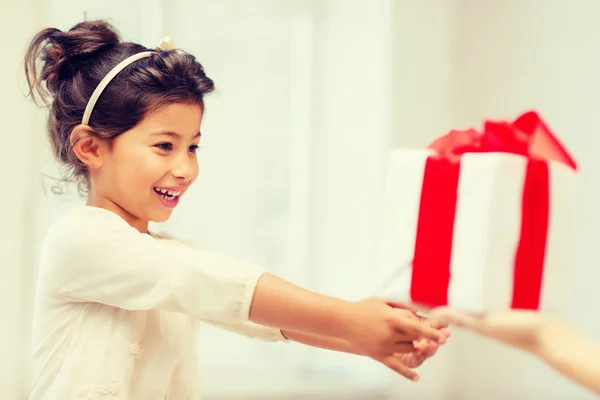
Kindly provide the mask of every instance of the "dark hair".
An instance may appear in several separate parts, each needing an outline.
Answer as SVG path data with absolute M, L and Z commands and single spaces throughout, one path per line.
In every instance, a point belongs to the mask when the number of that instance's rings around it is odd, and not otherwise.
M 87 103 L 96 87 L 112 68 L 129 56 L 149 49 L 136 43 L 122 42 L 116 29 L 105 21 L 85 21 L 64 32 L 54 28 L 44 29 L 35 36 L 30 44 L 25 57 L 25 71 L 30 90 L 29 94 L 38 105 L 40 99 L 49 110 L 47 129 L 55 158 L 68 170 L 65 182 L 79 182 L 80 191 L 88 188 L 88 167 L 75 156 L 70 139 L 71 132 L 81 122 Z M 203 97 L 214 90 L 214 82 L 205 75 L 204 69 L 194 56 L 180 50 L 160 51 L 134 62 L 121 71 L 104 90 L 96 103 L 90 118 L 89 125 L 94 135 L 110 141 L 136 125 L 149 113 L 162 106 L 178 102 L 195 103 L 204 108 Z

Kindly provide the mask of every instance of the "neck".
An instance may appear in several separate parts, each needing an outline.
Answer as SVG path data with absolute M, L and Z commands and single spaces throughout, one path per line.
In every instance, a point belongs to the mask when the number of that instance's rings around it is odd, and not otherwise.
M 93 207 L 103 208 L 113 212 L 118 215 L 130 225 L 136 229 L 141 233 L 148 234 L 148 221 L 145 221 L 138 218 L 124 209 L 114 202 L 104 197 L 90 191 L 88 196 L 88 200 L 86 204 Z

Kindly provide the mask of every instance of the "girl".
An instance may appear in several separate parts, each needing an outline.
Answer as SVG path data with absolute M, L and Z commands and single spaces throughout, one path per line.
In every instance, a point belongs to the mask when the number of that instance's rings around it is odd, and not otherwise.
M 441 308 L 431 312 L 430 316 L 438 319 L 473 331 L 504 343 L 529 352 L 540 358 L 555 370 L 600 395 L 600 344 L 591 341 L 569 326 L 549 316 L 535 312 L 517 310 L 498 312 L 494 312 L 482 317 L 476 317 L 447 308 Z
M 49 107 L 48 133 L 57 161 L 70 168 L 73 178 L 88 192 L 87 205 L 63 217 L 49 231 L 43 243 L 34 317 L 34 382 L 31 400 L 104 399 L 198 399 L 195 322 L 204 321 L 258 340 L 273 341 L 292 340 L 314 346 L 367 356 L 416 381 L 417 375 L 410 369 L 421 364 L 448 336 L 447 329 L 424 321 L 408 310 L 378 299 L 350 302 L 315 294 L 270 275 L 263 268 L 148 232 L 148 221 L 165 222 L 198 175 L 196 152 L 201 136 L 200 129 L 204 108 L 204 96 L 213 90 L 213 82 L 193 56 L 173 48 L 169 40 L 162 41 L 155 51 L 134 43 L 122 42 L 110 24 L 100 21 L 79 23 L 67 32 L 47 28 L 35 36 L 27 52 L 25 67 L 31 92 L 40 96 Z

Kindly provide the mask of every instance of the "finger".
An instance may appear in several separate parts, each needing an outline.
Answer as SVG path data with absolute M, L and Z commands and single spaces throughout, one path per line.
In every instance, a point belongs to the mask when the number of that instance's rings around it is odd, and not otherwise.
M 419 381 L 419 375 L 414 371 L 409 368 L 398 358 L 394 356 L 390 356 L 385 358 L 382 362 L 391 369 L 401 375 L 413 381 Z
M 411 342 L 398 342 L 393 348 L 393 352 L 396 353 L 410 353 L 415 351 L 416 350 L 415 345 Z
M 426 358 L 432 357 L 436 353 L 439 348 L 440 347 L 438 343 L 430 341 L 429 341 L 423 345 L 417 347 L 418 354 Z
M 470 329 L 479 330 L 481 323 L 481 318 L 469 314 L 464 312 L 460 312 L 456 310 L 449 308 L 445 307 L 434 310 L 430 314 L 432 319 L 439 323 L 444 323 L 450 325 L 454 325 L 465 328 Z
M 451 336 L 451 332 L 449 328 L 440 328 L 442 329 L 438 329 L 438 330 L 446 340 Z
M 431 317 L 420 317 L 423 322 L 429 324 L 432 328 L 436 329 L 447 339 L 450 335 L 450 330 L 449 330 L 447 322 L 430 318 Z
M 430 318 L 438 324 L 447 325 L 451 325 L 462 326 L 466 321 L 461 317 L 459 313 L 452 309 L 447 307 L 441 307 L 433 310 L 429 313 Z
M 425 320 L 429 323 L 432 328 L 437 329 L 443 329 L 448 327 L 448 323 L 445 321 L 436 319 L 434 318 L 428 317 L 423 320 Z
M 420 339 L 414 342 L 415 350 L 414 354 L 424 355 L 426 357 L 430 357 L 435 354 L 437 350 L 441 345 L 437 342 L 426 339 Z
M 405 353 L 401 354 L 399 353 L 395 353 L 394 356 L 403 364 L 408 368 L 412 370 L 420 367 L 425 360 L 425 357 L 419 354 L 411 353 Z
M 409 302 L 393 301 L 387 301 L 387 304 L 392 307 L 395 308 L 405 309 L 411 311 L 415 313 L 422 311 L 422 308 L 415 304 Z
M 431 321 L 435 321 L 436 324 L 448 326 L 450 323 L 452 310 L 447 307 L 439 307 L 434 309 L 429 312 L 428 317 Z
M 430 326 L 426 323 L 419 319 L 415 319 L 403 318 L 401 317 L 394 320 L 395 322 L 394 328 L 406 334 L 414 339 L 422 337 L 442 343 L 445 341 L 444 335 L 438 330 Z
M 450 334 L 450 330 L 447 323 L 426 317 L 419 317 L 422 323 L 423 324 L 437 331 L 444 339 L 444 341 L 449 338 Z M 423 338 L 426 340 L 428 338 Z

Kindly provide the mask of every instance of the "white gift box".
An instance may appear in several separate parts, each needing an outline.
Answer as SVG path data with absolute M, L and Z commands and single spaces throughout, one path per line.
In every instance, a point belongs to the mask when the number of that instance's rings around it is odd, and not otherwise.
M 443 162 L 432 149 L 396 149 L 390 153 L 385 187 L 381 258 L 383 288 L 377 295 L 391 300 L 408 301 L 427 307 L 447 305 L 460 310 L 477 313 L 494 310 L 516 308 L 539 309 L 549 312 L 559 311 L 565 300 L 569 271 L 572 267 L 573 216 L 576 194 L 576 170 L 560 162 L 532 161 L 529 157 L 508 153 L 464 153 L 458 160 Z M 459 164 L 454 200 L 448 193 L 448 180 L 444 178 L 444 168 L 450 169 Z M 538 178 L 545 167 L 547 171 L 547 204 Z M 441 175 L 425 173 L 427 167 L 440 162 Z M 423 202 L 424 178 L 429 180 L 428 202 Z M 537 164 L 537 175 L 528 169 L 532 162 Z M 436 217 L 454 210 L 449 219 Z M 547 219 L 547 228 L 539 221 L 545 214 Z M 530 178 L 528 192 L 524 192 L 528 173 Z M 419 220 L 430 218 L 429 224 L 420 225 Z M 537 220 L 531 220 L 532 214 L 537 214 Z M 448 228 L 448 220 L 454 221 Z

